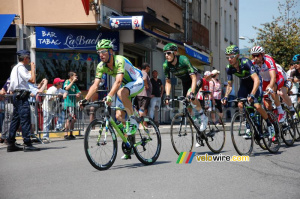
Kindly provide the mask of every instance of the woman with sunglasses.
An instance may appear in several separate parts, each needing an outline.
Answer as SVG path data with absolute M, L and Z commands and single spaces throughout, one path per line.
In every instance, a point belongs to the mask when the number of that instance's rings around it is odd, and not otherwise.
M 248 98 L 249 103 L 254 102 L 254 106 L 261 115 L 266 122 L 268 127 L 268 131 L 272 139 L 275 135 L 274 127 L 268 118 L 267 112 L 262 108 L 261 103 L 262 91 L 261 93 L 260 78 L 257 69 L 249 59 L 243 57 L 239 59 L 239 48 L 235 45 L 231 45 L 226 48 L 225 53 L 229 63 L 226 68 L 228 83 L 228 85 L 225 93 L 225 97 L 221 101 L 224 105 L 227 103 L 229 94 L 231 93 L 233 80 L 233 75 L 237 76 L 240 80 L 240 87 L 238 93 L 238 98 Z M 246 139 L 251 137 L 250 127 L 246 123 L 246 133 L 243 137 Z M 238 106 L 241 110 L 243 107 L 242 102 L 239 102 Z
M 197 111 L 199 111 L 200 118 L 195 118 L 201 122 L 200 131 L 204 131 L 207 127 L 208 119 L 205 115 L 202 109 L 199 101 L 195 97 L 199 89 L 202 85 L 201 79 L 197 69 L 194 67 L 192 65 L 187 57 L 183 55 L 178 55 L 178 48 L 176 44 L 172 43 L 169 43 L 164 46 L 163 51 L 166 59 L 163 65 L 164 72 L 166 79 L 165 90 L 166 92 L 165 103 L 168 104 L 170 99 L 171 85 L 171 73 L 173 73 L 177 78 L 181 79 L 183 88 L 183 96 L 189 97 L 192 102 L 196 107 Z M 189 109 L 190 113 L 193 110 Z

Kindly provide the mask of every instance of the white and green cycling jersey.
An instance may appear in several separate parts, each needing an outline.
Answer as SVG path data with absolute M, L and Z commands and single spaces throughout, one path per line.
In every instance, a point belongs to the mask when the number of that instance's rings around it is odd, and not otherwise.
M 96 70 L 96 78 L 100 78 L 99 79 L 102 77 L 103 73 L 105 73 L 114 77 L 116 77 L 117 74 L 124 74 L 123 81 L 122 79 L 123 84 L 126 84 L 130 82 L 135 81 L 140 77 L 142 78 L 143 77 L 142 73 L 139 69 L 135 68 L 129 60 L 123 56 L 119 55 L 114 55 L 113 57 L 114 63 L 113 70 L 110 70 L 106 63 L 102 62 L 99 63 Z
M 139 69 L 135 68 L 129 60 L 123 56 L 119 55 L 114 55 L 113 58 L 114 61 L 113 70 L 112 70 L 108 67 L 106 63 L 102 62 L 99 63 L 96 70 L 96 77 L 94 78 L 98 78 L 101 79 L 102 75 L 105 73 L 114 77 L 118 74 L 124 74 L 121 87 L 125 87 L 129 90 L 130 94 L 129 96 L 130 98 L 134 97 L 141 92 L 144 88 L 144 82 L 142 78 L 143 77 L 142 73 Z M 116 106 L 120 108 L 124 108 L 123 104 L 119 98 L 117 96 Z

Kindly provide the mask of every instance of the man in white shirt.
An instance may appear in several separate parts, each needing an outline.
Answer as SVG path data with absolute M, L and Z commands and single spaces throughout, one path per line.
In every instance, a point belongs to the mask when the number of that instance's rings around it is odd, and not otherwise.
M 49 128 L 51 124 L 51 122 L 55 115 L 55 106 L 58 105 L 60 97 L 63 97 L 64 100 L 67 96 L 68 92 L 62 89 L 63 83 L 65 81 L 59 78 L 55 78 L 53 82 L 53 86 L 52 86 L 48 89 L 42 106 L 43 110 L 43 115 L 44 119 L 43 124 L 43 129 L 44 133 L 43 136 L 43 140 L 50 142 L 49 135 Z
M 30 107 L 28 99 L 30 94 L 28 82 L 35 83 L 35 64 L 31 61 L 31 73 L 24 67 L 30 63 L 30 52 L 25 50 L 21 50 L 17 52 L 19 62 L 12 70 L 10 77 L 11 81 L 10 85 L 9 90 L 13 92 L 13 108 L 14 106 L 13 116 L 7 141 L 8 143 L 7 152 L 19 151 L 23 149 L 15 145 L 15 140 L 16 132 L 21 123 L 22 135 L 24 143 L 24 151 L 39 151 L 40 149 L 33 146 L 30 137 L 31 133 L 30 132 L 31 125 L 30 124 Z

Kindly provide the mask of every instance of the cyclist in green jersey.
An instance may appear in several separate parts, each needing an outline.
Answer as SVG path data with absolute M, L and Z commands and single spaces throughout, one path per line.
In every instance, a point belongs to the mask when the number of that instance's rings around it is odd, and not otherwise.
M 94 84 L 90 88 L 87 95 L 86 95 L 85 99 L 81 100 L 79 104 L 84 104 L 96 93 L 103 74 L 105 73 L 114 77 L 115 77 L 115 81 L 110 91 L 104 99 L 106 102 L 106 104 L 110 106 L 112 102 L 112 97 L 117 94 L 116 106 L 126 110 L 126 112 L 121 110 L 116 110 L 116 118 L 124 124 L 125 124 L 125 117 L 127 112 L 128 118 L 126 122 L 126 126 L 125 131 L 127 135 L 132 135 L 136 133 L 138 124 L 135 119 L 131 99 L 141 92 L 144 88 L 144 82 L 142 78 L 142 74 L 140 70 L 134 67 L 128 59 L 123 56 L 119 55 L 113 55 L 113 43 L 109 40 L 103 39 L 98 42 L 96 48 L 98 53 L 100 57 L 101 61 L 98 65 L 96 70 L 96 74 Z M 130 159 L 130 156 L 124 155 L 121 159 Z
M 203 131 L 207 128 L 208 119 L 203 112 L 200 102 L 198 100 L 195 96 L 200 88 L 202 87 L 202 79 L 199 74 L 197 69 L 192 66 L 189 60 L 186 56 L 182 55 L 177 55 L 178 48 L 176 44 L 173 43 L 169 43 L 164 46 L 163 50 L 165 55 L 166 60 L 163 65 L 163 67 L 166 79 L 165 89 L 166 93 L 165 103 L 168 104 L 170 99 L 171 83 L 170 77 L 170 73 L 173 73 L 177 78 L 181 79 L 183 88 L 183 95 L 189 97 L 192 102 L 196 107 L 200 114 L 200 118 L 196 119 L 201 121 L 200 130 Z

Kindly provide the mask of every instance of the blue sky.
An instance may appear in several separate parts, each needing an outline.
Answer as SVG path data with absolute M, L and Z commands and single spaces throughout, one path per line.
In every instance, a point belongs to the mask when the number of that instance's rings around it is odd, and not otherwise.
M 242 36 L 252 38 L 256 38 L 256 30 L 253 29 L 253 26 L 258 27 L 262 27 L 261 24 L 274 21 L 273 20 L 273 16 L 278 18 L 279 14 L 278 7 L 278 2 L 282 2 L 281 3 L 285 2 L 285 0 L 250 0 L 252 1 L 246 0 L 239 0 L 239 36 Z M 250 44 L 248 39 L 246 37 L 246 40 L 239 40 L 239 46 L 241 49 L 247 47 L 251 47 L 252 45 Z M 297 8 L 294 9 L 295 12 L 297 10 L 300 11 L 300 2 L 299 0 L 295 0 L 296 3 L 297 1 Z M 300 15 L 298 12 L 297 17 L 300 17 Z

